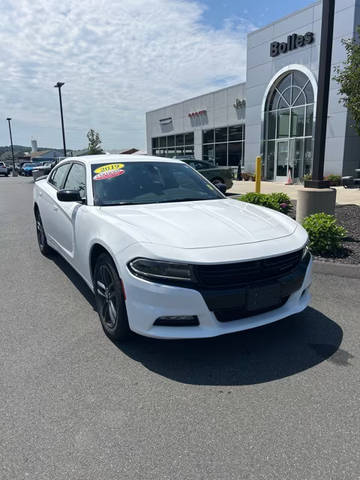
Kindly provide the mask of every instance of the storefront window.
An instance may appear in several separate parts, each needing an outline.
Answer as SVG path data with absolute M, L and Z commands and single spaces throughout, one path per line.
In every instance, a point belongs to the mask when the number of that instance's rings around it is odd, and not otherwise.
M 289 123 L 290 111 L 288 110 L 279 110 L 277 114 L 277 128 L 278 126 L 277 133 L 277 138 L 286 137 L 290 136 L 289 135 Z
M 268 139 L 272 139 L 276 138 L 276 112 L 275 112 L 272 111 L 267 113 L 267 119 L 268 135 Z
M 232 141 L 243 140 L 243 125 L 236 125 L 234 126 L 230 126 L 229 129 L 229 142 Z
M 207 145 L 203 145 L 203 160 L 211 163 L 215 163 L 215 145 L 213 144 L 209 144 Z
M 185 145 L 194 145 L 194 132 L 189 132 L 191 133 L 187 133 L 184 135 L 184 139 Z
M 290 136 L 293 137 L 300 137 L 304 136 L 304 125 L 305 107 L 296 107 L 298 108 L 293 108 L 291 111 L 291 129 Z
M 227 165 L 227 143 L 217 143 L 219 144 L 215 144 L 215 164 L 223 166 Z
M 165 136 L 152 138 L 152 155 L 172 158 L 176 156 L 182 156 L 186 155 L 192 157 L 194 156 L 194 132 L 190 132 L 182 134 Z
M 312 136 L 313 128 L 313 105 L 308 105 L 306 108 L 306 119 L 305 136 Z
M 170 158 L 173 158 L 175 155 L 175 148 L 168 148 L 167 151 L 166 156 Z
M 244 124 L 230 126 L 217 128 L 214 130 L 203 130 L 203 160 L 213 162 L 218 165 L 239 167 L 238 166 L 243 165 L 244 159 L 245 128 Z
M 268 160 L 266 163 L 266 169 L 265 174 L 266 172 L 266 178 L 271 179 L 274 177 L 274 169 L 275 161 L 274 163 L 275 157 L 275 141 L 269 141 L 267 142 L 266 143 L 266 147 L 267 151 L 265 153 L 266 157 Z
M 229 143 L 228 146 L 228 165 L 231 166 L 238 166 L 241 164 L 243 147 L 243 142 L 235 142 L 233 143 Z
M 304 158 L 304 166 L 303 175 L 306 175 L 311 174 L 312 163 L 313 155 L 313 142 L 312 138 L 307 138 L 305 139 Z
M 212 143 L 214 143 L 214 130 L 212 129 L 210 130 L 203 130 L 203 144 Z
M 180 135 L 176 135 L 176 144 L 177 146 L 182 145 L 184 145 L 184 135 L 182 134 Z
M 184 148 L 184 152 L 185 156 L 189 156 L 194 157 L 194 146 L 185 146 Z
M 216 128 L 215 131 L 215 141 L 216 143 L 223 142 L 227 142 L 228 138 L 227 137 L 227 129 L 226 127 L 224 128 Z
M 264 140 L 265 174 L 266 178 L 271 180 L 276 179 L 281 180 L 291 174 L 293 179 L 302 178 L 304 174 L 311 172 L 312 162 L 312 147 L 314 96 L 313 88 L 309 79 L 305 74 L 299 71 L 290 71 L 283 75 L 273 86 L 268 96 L 265 108 L 265 136 Z

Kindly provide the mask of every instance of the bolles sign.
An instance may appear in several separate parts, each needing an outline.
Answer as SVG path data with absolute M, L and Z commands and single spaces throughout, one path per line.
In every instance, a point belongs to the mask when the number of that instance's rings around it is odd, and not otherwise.
M 295 33 L 287 37 L 287 42 L 272 42 L 270 45 L 270 56 L 275 57 L 281 54 L 286 53 L 295 49 L 301 47 L 311 44 L 314 40 L 314 32 L 308 32 L 304 35 L 299 35 Z

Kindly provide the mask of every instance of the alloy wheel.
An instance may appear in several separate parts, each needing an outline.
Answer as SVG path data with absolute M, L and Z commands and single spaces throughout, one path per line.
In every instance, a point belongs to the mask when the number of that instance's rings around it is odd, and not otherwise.
M 115 282 L 112 273 L 106 264 L 102 264 L 98 271 L 98 275 L 96 279 L 96 292 L 98 295 L 100 306 L 99 313 L 103 321 L 107 326 L 108 328 L 113 329 L 117 323 L 119 301 L 118 300 L 118 295 L 115 288 Z

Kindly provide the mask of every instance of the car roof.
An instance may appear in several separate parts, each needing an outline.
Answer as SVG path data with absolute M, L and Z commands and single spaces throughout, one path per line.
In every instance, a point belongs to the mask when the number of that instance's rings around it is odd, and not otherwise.
M 111 154 L 102 154 L 98 155 L 91 155 L 76 157 L 68 157 L 62 160 L 60 163 L 67 161 L 80 161 L 86 164 L 97 164 L 101 163 L 105 164 L 109 163 L 138 162 L 151 162 L 158 161 L 172 163 L 182 163 L 180 160 L 163 157 L 159 157 L 147 155 L 141 155 Z

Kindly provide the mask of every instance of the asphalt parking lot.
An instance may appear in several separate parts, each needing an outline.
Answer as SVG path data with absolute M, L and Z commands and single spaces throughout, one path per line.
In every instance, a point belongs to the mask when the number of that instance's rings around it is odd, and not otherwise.
M 312 305 L 302 314 L 269 326 L 238 334 L 200 341 L 159 341 L 137 337 L 127 344 L 116 346 L 105 337 L 100 326 L 91 293 L 80 279 L 60 257 L 43 258 L 38 250 L 32 212 L 32 179 L 0 177 L 0 350 L 1 372 L 0 397 L 0 478 L 4 480 L 33 479 L 39 480 L 212 479 L 271 480 L 360 479 L 359 396 L 360 280 L 314 274 Z

